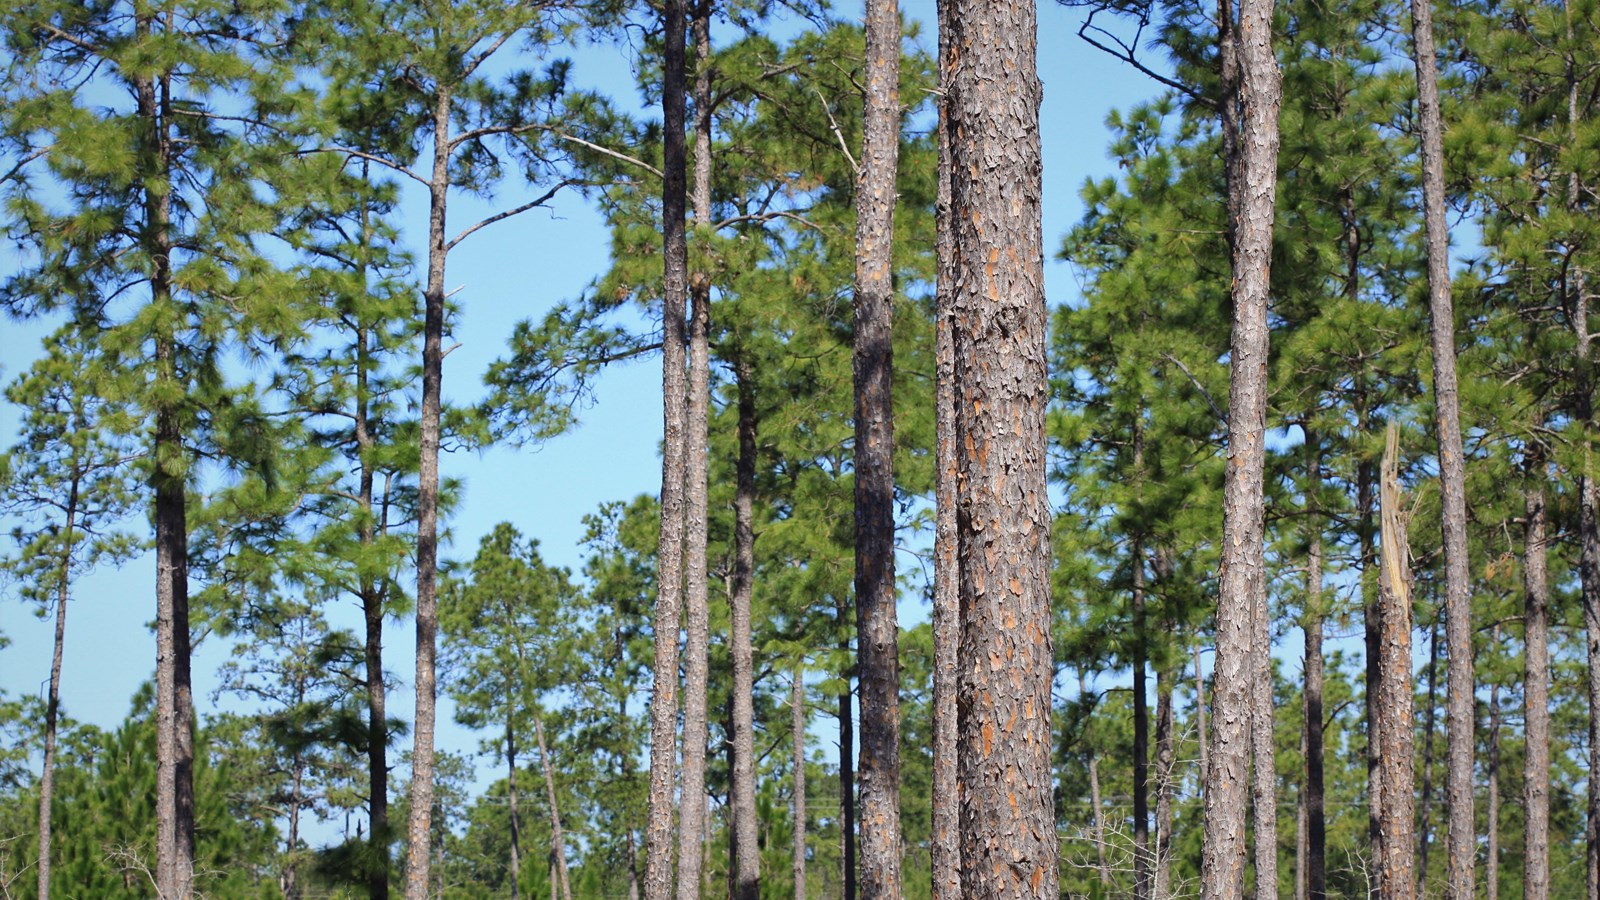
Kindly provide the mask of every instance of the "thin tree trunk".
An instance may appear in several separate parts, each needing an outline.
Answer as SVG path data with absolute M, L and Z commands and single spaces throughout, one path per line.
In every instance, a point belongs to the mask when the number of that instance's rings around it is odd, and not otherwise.
M 364 688 L 367 704 L 367 748 L 369 825 L 367 871 L 368 900 L 389 900 L 389 852 L 386 690 L 382 663 L 382 639 L 384 592 L 372 577 L 363 573 L 357 581 L 364 626 Z M 373 504 L 375 474 L 370 452 L 376 444 L 371 429 L 368 384 L 371 354 L 367 329 L 358 327 L 356 335 L 357 361 L 355 375 L 357 386 L 353 423 L 360 468 L 358 493 L 361 515 L 358 527 L 358 540 L 364 552 L 368 552 L 376 540 Z M 370 239 L 363 210 L 363 241 Z
M 1524 900 L 1549 900 L 1550 733 L 1548 632 L 1549 628 L 1549 601 L 1545 495 L 1542 480 L 1545 474 L 1542 458 L 1529 462 L 1529 487 L 1525 494 L 1524 543 L 1525 636 L 1524 685 L 1525 722 L 1524 791 Z
M 1380 662 L 1381 633 L 1376 556 L 1372 545 L 1374 496 L 1374 478 L 1370 462 L 1364 459 L 1357 462 L 1358 536 L 1363 607 L 1366 736 L 1368 843 L 1374 864 L 1381 853 L 1382 838 L 1380 816 L 1382 801 L 1379 768 L 1381 667 Z M 1358 397 L 1357 433 L 1367 433 L 1370 421 L 1362 405 L 1364 398 Z M 1377 880 L 1369 879 L 1369 896 L 1377 897 Z
M 47 697 L 44 734 L 44 754 L 40 781 L 37 879 L 39 900 L 49 900 L 52 854 L 52 816 L 54 769 L 57 745 L 57 736 L 67 608 L 70 592 L 71 567 L 80 493 L 81 471 L 75 464 L 73 476 L 69 486 L 64 526 L 59 537 L 63 549 L 57 570 L 56 611 L 50 677 Z
M 703 805 L 692 799 L 704 794 L 708 729 L 709 625 L 707 555 L 709 368 L 709 311 L 711 286 L 709 273 L 697 270 L 689 273 L 690 307 L 685 446 L 684 605 L 685 630 L 684 659 L 683 733 L 677 900 L 697 900 L 702 890 L 700 853 L 695 852 L 703 830 Z M 711 143 L 710 2 L 700 0 L 691 11 L 690 32 L 695 48 L 693 183 L 691 193 L 695 226 L 702 232 L 711 227 Z
M 1305 785 L 1302 781 L 1301 789 L 1297 792 L 1296 805 L 1295 861 L 1293 897 L 1297 900 L 1306 900 L 1307 892 L 1307 877 L 1308 837 L 1307 833 L 1308 821 Z M 1303 757 L 1306 749 L 1305 733 L 1303 728 L 1300 738 L 1300 747 Z
M 1031 0 L 1005 5 L 969 0 L 950 0 L 950 47 L 961 49 L 947 88 L 955 281 L 953 296 L 960 606 L 958 777 L 961 788 L 961 893 L 969 900 L 1056 897 L 1059 847 L 1051 790 L 1051 710 L 1050 509 L 1046 484 L 1045 417 L 1048 401 L 1045 299 L 1043 295 L 1039 118 L 1041 87 L 1036 74 L 1036 9 Z
M 518 807 L 518 795 L 516 779 L 516 750 L 514 732 L 510 715 L 508 714 L 505 733 L 506 747 L 506 759 L 508 775 L 508 790 L 507 794 L 510 841 L 509 853 L 511 884 L 511 897 L 515 900 L 520 897 L 520 874 L 521 870 L 520 849 L 520 825 Z
M 899 137 L 900 18 L 896 0 L 866 0 L 863 150 L 856 194 L 857 217 L 853 355 L 855 397 L 854 436 L 855 583 L 861 743 L 859 775 L 862 894 L 868 900 L 897 900 L 901 896 L 899 786 L 898 639 L 894 547 L 893 405 L 892 401 L 893 231 Z
M 1259 900 L 1276 900 L 1278 893 L 1277 803 L 1275 757 L 1273 688 L 1269 608 L 1264 581 L 1257 588 L 1252 602 L 1254 675 L 1251 704 L 1252 805 L 1254 825 L 1255 897 Z
M 1097 750 L 1094 743 L 1092 729 L 1093 720 L 1091 715 L 1085 723 L 1084 746 L 1087 757 L 1087 768 L 1090 791 L 1092 836 L 1095 847 L 1099 882 L 1109 891 L 1112 881 L 1106 838 L 1107 833 L 1099 772 L 1099 762 Z M 1081 669 L 1078 674 L 1078 683 L 1080 702 L 1087 693 L 1086 678 Z
M 839 742 L 839 776 L 841 839 L 841 879 L 843 900 L 856 900 L 855 779 L 854 770 L 855 756 L 852 708 L 851 673 L 848 669 L 841 675 L 844 687 L 838 698 Z M 844 599 L 840 598 L 836 607 L 836 621 L 839 637 L 840 658 L 849 658 L 850 646 L 848 621 L 849 613 Z
M 555 872 L 559 880 L 562 900 L 573 900 L 565 855 L 565 845 L 553 767 L 547 747 L 541 717 L 535 714 L 534 721 L 536 738 L 545 782 L 551 825 L 551 850 Z
M 808 896 L 806 884 L 806 842 L 808 827 L 806 800 L 806 721 L 804 675 L 804 661 L 796 662 L 791 684 L 790 710 L 791 714 L 793 783 L 792 806 L 793 825 L 791 865 L 795 900 L 805 900 Z
M 664 430 L 657 591 L 654 625 L 653 692 L 651 702 L 651 762 L 646 844 L 645 900 L 667 900 L 672 895 L 673 877 L 672 828 L 675 799 L 673 788 L 676 757 L 677 696 L 685 521 L 686 426 L 685 311 L 687 293 L 685 105 L 685 0 L 665 0 L 663 50 L 663 412 Z
M 1417 890 L 1418 896 L 1426 896 L 1430 839 L 1434 757 L 1434 733 L 1436 729 L 1437 689 L 1436 673 L 1439 655 L 1438 618 L 1437 613 L 1430 629 L 1429 662 L 1426 675 L 1427 685 L 1427 707 L 1424 729 L 1424 745 L 1421 767 L 1423 780 L 1420 794 L 1421 812 L 1419 817 L 1418 852 L 1419 856 Z
M 752 619 L 754 569 L 754 522 L 757 421 L 753 378 L 747 356 L 741 351 L 736 360 L 738 431 L 738 457 L 736 466 L 735 517 L 735 553 L 731 597 L 731 653 L 733 674 L 730 802 L 732 818 L 734 900 L 756 900 L 759 896 L 760 852 L 757 840 L 757 813 L 755 791 Z
M 1252 750 L 1251 732 L 1271 727 L 1255 709 L 1271 682 L 1259 687 L 1265 669 L 1257 654 L 1265 653 L 1264 484 L 1269 272 L 1273 231 L 1281 78 L 1272 46 L 1272 0 L 1242 0 L 1237 24 L 1224 3 L 1222 45 L 1235 47 L 1237 77 L 1226 81 L 1223 107 L 1243 111 L 1235 132 L 1232 113 L 1224 116 L 1224 131 L 1235 140 L 1228 162 L 1232 244 L 1234 317 L 1231 347 L 1228 464 L 1224 489 L 1224 518 L 1213 701 L 1215 716 L 1206 793 L 1201 895 L 1204 900 L 1236 900 L 1243 897 L 1245 858 L 1245 791 Z M 1258 783 L 1255 791 L 1258 808 L 1256 841 L 1274 850 L 1264 870 L 1262 853 L 1257 853 L 1258 898 L 1276 888 L 1272 791 Z
M 1175 717 L 1173 704 L 1174 672 L 1159 666 L 1156 671 L 1155 763 L 1154 768 L 1156 798 L 1155 811 L 1155 838 L 1153 848 L 1153 869 L 1152 897 L 1156 900 L 1167 900 L 1172 894 L 1171 866 L 1174 817 L 1174 796 L 1176 768 Z
M 933 636 L 931 818 L 930 864 L 932 883 L 931 900 L 961 900 L 959 794 L 957 778 L 957 671 L 960 631 L 958 551 L 956 496 L 957 461 L 955 437 L 953 302 L 956 277 L 950 190 L 949 111 L 946 98 L 950 71 L 949 0 L 937 2 L 940 93 L 938 97 L 936 219 L 935 398 L 935 518 L 934 579 L 931 616 Z
M 1145 592 L 1145 566 L 1143 541 L 1136 537 L 1133 542 L 1131 566 L 1132 584 L 1132 709 L 1133 714 L 1132 777 L 1134 892 L 1135 900 L 1150 900 L 1151 867 L 1149 837 L 1149 717 L 1146 663 Z M 1143 428 L 1136 422 L 1134 430 L 1134 457 L 1135 479 L 1140 478 L 1143 462 Z
M 1326 835 L 1324 761 L 1324 664 L 1322 644 L 1324 627 L 1322 522 L 1319 498 L 1322 488 L 1320 436 L 1308 429 L 1306 433 L 1308 536 L 1305 621 L 1305 642 L 1303 671 L 1305 763 L 1304 786 L 1302 793 L 1305 824 L 1303 883 L 1306 900 L 1324 900 L 1326 893 Z
M 1500 787 L 1499 783 L 1500 739 L 1499 684 L 1492 684 L 1489 711 L 1489 739 L 1487 769 L 1488 786 L 1486 831 L 1487 837 L 1485 876 L 1487 900 L 1498 900 L 1499 858 L 1500 847 L 1499 843 Z M 1499 645 L 1499 628 L 1495 627 L 1495 645 Z
M 1415 835 L 1414 750 L 1414 710 L 1411 659 L 1411 609 L 1408 546 L 1398 478 L 1398 429 L 1392 421 L 1387 430 L 1381 482 L 1381 544 L 1380 619 L 1382 639 L 1379 709 L 1380 767 L 1383 800 L 1380 810 L 1382 832 L 1381 853 L 1378 862 L 1379 891 L 1384 900 L 1406 900 L 1413 896 Z
M 1449 900 L 1470 900 L 1473 894 L 1476 839 L 1473 806 L 1474 707 L 1472 634 L 1466 524 L 1464 463 L 1459 415 L 1453 304 L 1451 295 L 1448 254 L 1449 235 L 1445 219 L 1441 120 L 1430 0 L 1411 0 L 1412 26 L 1420 127 L 1435 409 L 1441 497 L 1445 579 L 1446 639 L 1448 646 L 1448 751 L 1447 792 L 1449 807 L 1447 870 Z
M 410 798 L 407 900 L 427 900 L 431 861 L 431 819 L 434 790 L 434 734 L 436 709 L 437 573 L 440 432 L 446 253 L 446 201 L 449 184 L 451 94 L 441 85 L 433 112 L 434 159 L 431 172 L 428 269 L 425 305 L 418 495 L 415 712 Z

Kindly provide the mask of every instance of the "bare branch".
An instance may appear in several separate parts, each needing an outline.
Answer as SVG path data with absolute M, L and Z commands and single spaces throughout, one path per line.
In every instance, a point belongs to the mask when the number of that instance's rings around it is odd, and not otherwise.
M 663 177 L 660 170 L 641 160 L 563 132 L 555 131 L 554 134 L 561 139 L 587 148 L 599 153 L 642 168 L 659 178 Z
M 553 198 L 561 189 L 581 182 L 568 179 L 561 182 L 533 201 L 488 217 L 467 228 L 447 243 L 445 248 L 447 252 L 476 231 L 487 226 L 543 205 Z

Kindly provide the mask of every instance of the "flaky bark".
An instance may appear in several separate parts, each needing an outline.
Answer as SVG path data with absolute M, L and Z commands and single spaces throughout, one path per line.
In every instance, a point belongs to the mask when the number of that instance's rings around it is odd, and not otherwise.
M 961 894 L 969 900 L 1056 897 L 1059 847 L 1051 793 L 1050 511 L 1046 485 L 1045 416 L 1048 399 L 1045 308 L 1042 271 L 1041 174 L 1035 8 L 1031 0 L 1005 5 L 968 0 L 952 0 L 949 19 L 952 70 L 947 88 L 955 281 L 953 302 L 956 399 L 957 495 L 961 610 L 958 773 L 961 790 Z
M 1524 731 L 1525 741 L 1523 805 L 1525 842 L 1523 856 L 1524 900 L 1549 900 L 1550 733 L 1549 690 L 1550 679 L 1548 645 L 1549 623 L 1549 598 L 1547 548 L 1547 514 L 1542 480 L 1544 476 L 1542 460 L 1529 464 L 1529 486 L 1525 493 L 1524 542 Z
M 1387 431 L 1380 486 L 1381 555 L 1379 620 L 1381 629 L 1379 723 L 1378 728 L 1382 803 L 1380 809 L 1381 842 L 1377 859 L 1379 891 L 1384 900 L 1405 900 L 1413 896 L 1415 859 L 1414 710 L 1411 659 L 1411 610 L 1409 556 L 1398 476 L 1398 429 L 1391 421 Z
M 654 657 L 651 709 L 651 753 L 649 807 L 646 831 L 645 900 L 669 900 L 673 885 L 673 825 L 680 617 L 683 592 L 686 383 L 685 356 L 685 310 L 687 294 L 685 104 L 685 0 L 664 0 L 663 163 L 663 417 L 664 421 L 660 532 L 658 543 L 657 601 L 654 617 Z
M 735 511 L 735 557 L 732 575 L 730 652 L 733 672 L 730 805 L 732 822 L 734 900 L 757 900 L 759 895 L 760 855 L 755 787 L 752 620 L 754 571 L 754 523 L 757 424 L 753 377 L 746 356 L 741 352 L 736 363 L 738 459 L 736 464 Z
M 433 114 L 434 157 L 430 183 L 429 251 L 425 305 L 418 489 L 415 714 L 408 836 L 407 900 L 428 900 L 431 851 L 436 700 L 438 503 L 441 408 L 442 345 L 445 309 L 446 208 L 449 180 L 451 94 L 442 84 L 438 88 Z
M 1257 685 L 1263 671 L 1255 647 L 1265 638 L 1264 481 L 1268 334 L 1267 311 L 1275 196 L 1281 78 L 1271 44 L 1272 0 L 1242 0 L 1238 23 L 1227 13 L 1220 42 L 1235 49 L 1238 76 L 1225 83 L 1224 107 L 1238 111 L 1236 140 L 1232 141 L 1229 166 L 1234 316 L 1231 346 L 1228 457 L 1224 489 L 1224 517 L 1213 693 L 1214 718 L 1208 764 L 1201 883 L 1203 900 L 1238 900 L 1244 894 L 1246 786 L 1250 769 L 1252 712 L 1259 696 Z M 1276 871 L 1258 872 L 1258 879 L 1275 891 Z M 1256 841 L 1276 844 L 1271 826 Z M 1227 115 L 1223 126 L 1233 135 L 1232 115 Z
M 949 117 L 945 90 L 951 69 L 948 18 L 951 0 L 938 0 L 939 93 L 938 98 L 936 220 L 935 399 L 936 406 L 934 579 L 931 617 L 933 630 L 931 821 L 930 864 L 932 875 L 931 900 L 960 900 L 960 803 L 957 776 L 957 673 L 960 627 L 957 523 L 953 301 L 956 276 L 950 194 Z
M 698 850 L 704 829 L 705 804 L 694 800 L 704 794 L 708 728 L 709 624 L 707 556 L 709 369 L 709 311 L 711 287 L 709 273 L 697 269 L 689 274 L 690 310 L 684 456 L 684 623 L 685 627 L 682 768 L 680 786 L 678 900 L 696 900 L 701 895 L 702 855 Z M 694 5 L 689 28 L 695 49 L 693 178 L 691 192 L 694 222 L 704 241 L 711 226 L 711 140 L 710 3 L 705 0 Z
M 1452 900 L 1470 900 L 1473 894 L 1475 853 L 1473 774 L 1474 742 L 1473 656 L 1466 523 L 1464 464 L 1459 413 L 1453 304 L 1451 296 L 1448 253 L 1448 228 L 1445 219 L 1441 120 L 1430 0 L 1411 0 L 1413 51 L 1418 91 L 1418 123 L 1420 128 L 1435 411 L 1441 495 L 1445 579 L 1446 641 L 1448 646 L 1448 738 L 1447 799 L 1449 810 L 1446 896 Z
M 894 547 L 894 442 L 892 392 L 893 230 L 899 136 L 900 23 L 897 0 L 867 0 L 865 26 L 865 99 L 863 149 L 856 193 L 857 216 L 853 354 L 855 415 L 854 420 L 855 581 L 861 748 L 859 761 L 861 868 L 862 895 L 869 900 L 897 900 L 901 896 L 899 788 L 898 639 Z

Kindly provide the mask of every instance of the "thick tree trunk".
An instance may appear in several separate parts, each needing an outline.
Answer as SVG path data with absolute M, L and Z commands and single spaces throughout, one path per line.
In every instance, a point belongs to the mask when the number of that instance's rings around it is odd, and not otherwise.
M 1305 641 L 1303 671 L 1305 767 L 1302 795 L 1305 820 L 1304 862 L 1301 867 L 1306 900 L 1324 900 L 1326 893 L 1326 834 L 1324 760 L 1324 664 L 1322 643 L 1324 627 L 1322 519 L 1319 498 L 1322 490 L 1321 447 L 1318 435 L 1308 429 L 1306 435 L 1308 537 L 1305 618 Z
M 69 488 L 64 514 L 65 520 L 60 539 L 64 548 L 57 569 L 56 611 L 51 664 L 44 728 L 44 751 L 39 789 L 37 885 L 39 900 L 49 900 L 52 856 L 52 814 L 54 773 L 60 700 L 60 688 L 68 601 L 70 596 L 71 567 L 80 493 L 81 471 L 75 469 Z
M 1410 0 L 1420 128 L 1435 409 L 1440 479 L 1445 579 L 1446 640 L 1448 647 L 1448 748 L 1447 793 L 1449 812 L 1446 897 L 1450 900 L 1472 900 L 1476 842 L 1473 807 L 1474 710 L 1472 633 L 1466 524 L 1464 463 L 1459 415 L 1453 304 L 1451 295 L 1448 254 L 1449 233 L 1445 219 L 1441 120 L 1430 0 Z
M 541 717 L 534 715 L 534 721 L 536 737 L 545 784 L 551 824 L 551 851 L 555 872 L 559 880 L 562 900 L 573 900 L 565 854 L 564 836 L 555 782 L 553 766 L 547 746 Z
M 1050 511 L 1046 483 L 1046 314 L 1042 275 L 1041 180 L 1035 6 L 1031 0 L 1005 5 L 967 0 L 952 0 L 949 18 L 953 67 L 947 89 L 955 282 L 953 299 L 956 402 L 957 494 L 961 610 L 958 772 L 962 793 L 961 848 L 962 895 L 969 900 L 1056 897 L 1059 847 L 1052 800 L 1051 747 Z
M 511 895 L 514 900 L 520 897 L 520 876 L 521 872 L 520 845 L 520 825 L 518 805 L 519 799 L 516 778 L 516 761 L 517 757 L 514 732 L 510 715 L 508 715 L 505 734 L 506 748 L 505 758 L 508 776 L 507 785 L 508 820 L 510 841 L 509 856 Z M 515 714 L 513 709 L 508 713 Z
M 644 900 L 669 900 L 673 884 L 673 825 L 680 617 L 683 586 L 686 443 L 685 309 L 687 294 L 685 105 L 685 0 L 664 0 L 663 87 L 663 410 L 664 430 L 657 591 L 654 628 L 653 692 L 651 702 L 651 753 L 649 807 L 646 831 L 647 861 L 644 888 Z
M 841 840 L 841 879 L 843 900 L 856 900 L 856 837 L 854 723 L 852 717 L 851 671 L 847 670 L 840 675 L 844 686 L 838 698 L 839 745 L 839 777 Z M 850 650 L 849 610 L 841 597 L 835 609 L 839 640 L 840 658 L 849 658 Z
M 697 900 L 701 895 L 701 855 L 697 850 L 703 828 L 704 804 L 693 801 L 704 793 L 708 729 L 709 625 L 707 555 L 709 368 L 709 310 L 711 291 L 709 272 L 695 270 L 689 273 L 690 312 L 685 436 L 684 613 L 685 625 L 682 768 L 677 900 Z M 689 26 L 695 49 L 693 182 L 691 192 L 694 221 L 703 241 L 711 224 L 711 142 L 710 3 L 704 0 L 695 5 Z
M 791 684 L 790 710 L 791 714 L 793 783 L 792 806 L 793 826 L 791 863 L 794 900 L 805 900 L 808 896 L 806 884 L 806 839 L 808 828 L 806 801 L 806 721 L 804 675 L 804 660 L 796 662 Z
M 434 790 L 434 735 L 436 708 L 437 574 L 440 428 L 446 257 L 446 200 L 449 188 L 451 95 L 441 86 L 433 112 L 434 157 L 431 176 L 428 266 L 425 306 L 418 488 L 415 715 L 410 798 L 407 900 L 427 900 L 431 861 L 431 819 Z
M 931 619 L 933 633 L 931 819 L 930 863 L 932 882 L 931 900 L 961 900 L 960 863 L 960 803 L 957 776 L 957 671 L 960 630 L 958 552 L 956 496 L 957 462 L 955 435 L 955 409 L 953 307 L 956 273 L 951 216 L 949 136 L 949 111 L 946 98 L 950 68 L 949 24 L 950 0 L 938 0 L 938 28 L 939 82 L 937 135 L 935 369 L 935 517 L 934 578 Z
M 1398 477 L 1398 429 L 1392 421 L 1388 426 L 1381 481 L 1381 537 L 1380 620 L 1381 630 L 1379 721 L 1381 796 L 1380 818 L 1382 833 L 1378 863 L 1379 893 L 1386 900 L 1406 900 L 1413 896 L 1415 835 L 1414 748 L 1414 710 L 1411 659 L 1411 608 L 1408 545 Z
M 859 774 L 862 894 L 868 900 L 897 900 L 901 896 L 899 791 L 898 636 L 894 553 L 893 378 L 892 328 L 894 288 L 892 254 L 900 116 L 898 85 L 900 62 L 900 23 L 897 0 L 867 0 L 865 26 L 866 50 L 863 148 L 856 195 L 857 216 L 853 354 L 854 386 L 854 441 L 855 580 L 861 743 Z
M 1250 769 L 1253 711 L 1258 702 L 1263 668 L 1257 656 L 1265 647 L 1264 484 L 1269 275 L 1273 228 L 1281 78 L 1272 47 L 1272 0 L 1242 0 L 1237 24 L 1228 11 L 1219 41 L 1236 48 L 1237 76 L 1224 87 L 1224 107 L 1242 111 L 1229 161 L 1229 204 L 1232 217 L 1234 321 L 1231 346 L 1228 465 L 1224 485 L 1224 518 L 1213 703 L 1214 716 L 1206 794 L 1201 889 L 1203 900 L 1238 900 L 1244 894 L 1246 784 Z M 1256 874 L 1267 890 L 1276 889 L 1275 865 Z M 1271 825 L 1255 839 L 1275 847 Z M 1231 136 L 1234 131 L 1228 115 L 1223 126 Z
M 752 620 L 754 570 L 754 523 L 757 421 L 753 379 L 747 357 L 741 352 L 736 363 L 738 427 L 738 457 L 736 465 L 735 516 L 735 552 L 731 597 L 731 648 L 733 676 L 730 804 L 732 820 L 734 900 L 757 900 L 759 895 L 760 857 L 755 787 Z
M 1529 463 L 1529 486 L 1525 493 L 1524 544 L 1525 637 L 1524 682 L 1524 835 L 1523 870 L 1524 900 L 1549 900 L 1550 733 L 1549 690 L 1550 679 L 1548 646 L 1549 602 L 1545 494 L 1542 479 L 1545 475 L 1542 459 Z

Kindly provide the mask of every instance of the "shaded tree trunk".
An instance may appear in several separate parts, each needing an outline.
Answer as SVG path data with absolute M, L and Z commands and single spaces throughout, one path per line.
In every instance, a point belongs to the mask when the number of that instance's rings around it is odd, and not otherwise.
M 790 704 L 793 751 L 793 775 L 792 816 L 793 825 L 791 866 L 794 889 L 793 900 L 805 900 L 808 896 L 806 884 L 806 836 L 808 828 L 806 801 L 806 741 L 805 736 L 806 722 L 804 676 L 804 660 L 796 662 L 791 684 Z
M 649 804 L 646 832 L 645 900 L 669 900 L 673 883 L 673 825 L 680 617 L 683 593 L 686 396 L 685 311 L 688 290 L 685 224 L 687 204 L 684 133 L 686 100 L 685 49 L 686 0 L 664 0 L 663 75 L 663 418 L 664 422 L 660 528 L 658 547 L 657 601 L 654 616 L 654 647 Z
M 507 794 L 510 846 L 509 853 L 511 884 L 511 895 L 514 900 L 520 896 L 520 874 L 521 870 L 520 847 L 520 826 L 516 777 L 516 753 L 515 738 L 510 715 L 508 715 L 506 729 L 506 758 L 508 778 L 507 783 Z M 509 711 L 514 715 L 515 710 Z
M 1549 900 L 1550 733 L 1549 688 L 1550 679 L 1548 645 L 1549 621 L 1549 598 L 1547 548 L 1547 515 L 1543 483 L 1543 460 L 1537 458 L 1529 462 L 1529 486 L 1525 493 L 1524 542 L 1524 716 L 1525 753 L 1524 760 L 1524 835 L 1523 870 L 1524 900 Z
M 1306 452 L 1308 526 L 1304 657 L 1303 672 L 1305 766 L 1302 805 L 1304 812 L 1304 853 L 1301 879 L 1307 900 L 1324 900 L 1326 893 L 1326 835 L 1324 761 L 1324 680 L 1323 637 L 1324 625 L 1322 524 L 1318 499 L 1322 489 L 1320 436 L 1307 429 L 1305 442 Z
M 1176 776 L 1175 717 L 1173 703 L 1174 673 L 1163 668 L 1157 668 L 1155 734 L 1155 761 L 1154 768 L 1156 791 L 1152 895 L 1157 900 L 1166 900 L 1172 893 L 1171 863 L 1174 816 L 1174 783 Z
M 856 900 L 855 773 L 854 725 L 852 715 L 851 671 L 847 668 L 840 676 L 844 686 L 838 698 L 839 742 L 839 777 L 841 840 L 841 879 L 843 900 Z M 840 657 L 846 659 L 850 656 L 849 612 L 844 598 L 839 598 L 836 608 L 836 624 L 838 628 Z
M 1421 812 L 1419 817 L 1418 850 L 1419 857 L 1417 887 L 1418 895 L 1426 896 L 1430 839 L 1433 785 L 1434 749 L 1434 733 L 1436 729 L 1437 694 L 1437 667 L 1439 655 L 1438 618 L 1437 613 L 1430 629 L 1430 641 L 1429 660 L 1426 676 L 1427 684 L 1427 707 L 1424 728 L 1424 745 L 1421 767 L 1423 780 L 1420 793 L 1421 801 Z
M 357 583 L 364 624 L 364 688 L 367 704 L 367 750 L 369 825 L 366 883 L 369 900 L 389 900 L 389 854 L 388 791 L 386 691 L 383 672 L 382 643 L 385 591 L 370 575 L 361 574 Z M 353 425 L 359 460 L 358 502 L 363 513 L 358 528 L 358 541 L 366 553 L 378 538 L 374 517 L 374 492 L 375 472 L 370 454 L 376 443 L 372 431 L 369 406 L 370 336 L 365 328 L 357 328 L 356 394 Z
M 1251 703 L 1252 804 L 1254 832 L 1254 857 L 1256 873 L 1255 896 L 1258 900 L 1276 900 L 1278 888 L 1277 802 L 1275 758 L 1273 688 L 1269 606 L 1263 578 L 1252 601 L 1254 674 Z
M 1206 789 L 1201 895 L 1204 900 L 1237 900 L 1244 895 L 1246 789 L 1259 701 L 1263 668 L 1256 646 L 1265 653 L 1264 484 L 1269 275 L 1274 216 L 1281 78 L 1272 47 L 1272 0 L 1242 0 L 1237 24 L 1227 3 L 1223 4 L 1221 43 L 1225 65 L 1223 129 L 1228 143 L 1228 188 L 1231 225 L 1234 314 L 1230 360 L 1229 457 L 1224 486 L 1224 516 L 1213 693 L 1214 718 Z M 1275 864 L 1258 871 L 1258 892 L 1276 890 Z M 1257 829 L 1276 812 L 1271 803 L 1257 815 Z M 1276 846 L 1271 824 L 1256 842 Z M 1258 805 L 1264 801 L 1259 783 L 1255 792 Z
M 1381 795 L 1380 818 L 1382 833 L 1378 863 L 1379 893 L 1386 900 L 1406 900 L 1413 896 L 1415 859 L 1414 710 L 1411 658 L 1411 609 L 1408 546 L 1398 478 L 1398 430 L 1393 421 L 1388 425 L 1381 480 L 1381 537 L 1380 624 L 1382 637 L 1378 732 L 1380 755 Z
M 1448 254 L 1448 229 L 1445 219 L 1441 120 L 1430 0 L 1411 0 L 1413 49 L 1418 93 L 1418 121 L 1420 128 L 1435 411 L 1441 495 L 1445 582 L 1446 640 L 1448 647 L 1448 741 L 1447 794 L 1449 810 L 1446 896 L 1452 900 L 1469 900 L 1473 896 L 1475 851 L 1473 776 L 1474 734 L 1473 654 L 1466 524 L 1464 464 L 1459 416 L 1453 303 L 1451 295 Z
M 69 485 L 61 538 L 63 550 L 57 568 L 56 605 L 51 666 L 45 714 L 43 759 L 39 788 L 37 884 L 39 900 L 49 900 L 52 852 L 52 814 L 54 777 L 60 697 L 60 689 L 72 556 L 79 504 L 81 474 L 75 469 Z
M 1051 790 L 1051 708 L 1050 511 L 1046 483 L 1046 314 L 1042 275 L 1041 180 L 1035 6 L 1026 0 L 1008 6 L 968 0 L 950 0 L 950 48 L 961 48 L 947 87 L 954 264 L 954 359 L 960 606 L 958 780 L 962 790 L 961 848 L 962 895 L 969 900 L 1056 897 L 1059 852 Z
M 953 301 L 957 275 L 951 218 L 948 87 L 950 73 L 949 0 L 937 2 L 940 91 L 937 128 L 935 370 L 935 519 L 934 576 L 931 619 L 933 636 L 931 818 L 930 862 L 932 882 L 931 900 L 961 900 L 960 861 L 960 806 L 957 776 L 957 703 L 960 624 L 956 485 L 958 465 L 955 440 L 954 326 Z
M 760 853 L 757 841 L 757 813 L 755 791 L 752 619 L 754 570 L 754 524 L 757 424 L 754 383 L 746 355 L 741 352 L 736 361 L 738 436 L 735 499 L 735 558 L 732 576 L 730 652 L 733 672 L 730 806 L 732 818 L 734 900 L 757 900 L 759 895 Z

